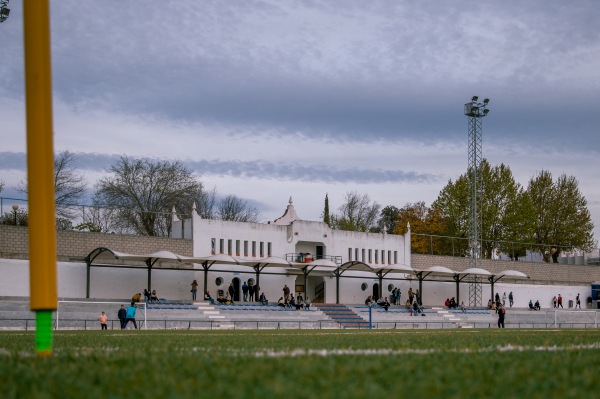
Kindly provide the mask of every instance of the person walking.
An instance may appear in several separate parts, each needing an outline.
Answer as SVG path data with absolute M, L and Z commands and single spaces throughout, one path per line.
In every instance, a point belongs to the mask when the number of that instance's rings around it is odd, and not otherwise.
M 498 315 L 498 328 L 505 328 L 504 319 L 505 321 L 505 309 L 503 305 L 501 304 L 497 311 Z
M 514 301 L 514 299 L 512 291 L 509 294 L 508 298 L 509 300 L 509 304 L 511 308 L 512 308 Z
M 235 289 L 232 282 L 230 282 L 230 284 L 228 288 L 228 295 L 229 293 L 231 303 L 233 304 L 234 300 Z
M 255 289 L 254 282 L 251 280 L 249 280 L 248 289 L 249 296 L 249 300 L 250 302 L 254 302 L 255 300 Z
M 133 323 L 135 329 L 137 330 L 139 329 L 136 322 L 135 318 L 136 312 L 136 307 L 134 302 L 131 302 L 131 305 L 127 308 L 126 313 L 126 317 L 124 329 L 126 329 L 130 321 Z
M 197 292 L 198 284 L 196 280 L 194 279 L 191 285 L 192 300 L 196 300 L 197 296 Z
M 580 298 L 580 294 L 578 293 L 576 297 L 576 303 L 575 307 L 581 309 Z
M 502 296 L 502 305 L 505 306 L 506 304 L 506 302 L 507 296 L 505 291 Z
M 125 329 L 126 315 L 126 310 L 124 307 L 124 305 L 121 305 L 120 309 L 118 311 L 118 318 L 120 322 L 120 324 L 121 330 Z
M 104 311 L 102 311 L 100 316 L 98 318 L 101 324 L 101 330 L 107 330 L 107 322 L 108 320 L 106 315 Z

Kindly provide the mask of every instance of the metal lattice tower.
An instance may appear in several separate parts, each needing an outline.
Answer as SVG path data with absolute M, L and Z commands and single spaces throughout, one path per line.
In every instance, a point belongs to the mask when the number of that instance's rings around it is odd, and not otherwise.
M 478 102 L 478 96 L 473 96 L 471 102 L 465 104 L 464 113 L 468 118 L 468 166 L 469 188 L 469 268 L 480 268 L 481 252 L 481 228 L 482 224 L 481 217 L 481 183 L 480 168 L 482 160 L 482 118 L 488 114 L 487 104 L 489 103 L 489 99 L 484 99 L 482 103 Z M 481 306 L 482 302 L 482 284 L 480 278 L 474 277 L 469 285 L 469 306 Z

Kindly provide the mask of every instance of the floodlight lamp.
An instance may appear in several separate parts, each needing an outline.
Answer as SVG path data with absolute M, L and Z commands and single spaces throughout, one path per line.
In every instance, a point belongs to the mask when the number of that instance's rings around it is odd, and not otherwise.
M 477 102 L 478 98 L 478 96 L 473 96 L 472 98 L 472 102 Z
M 483 101 L 483 104 L 486 105 L 489 103 L 489 99 L 487 98 L 486 97 Z
M 483 112 L 484 116 L 486 116 L 489 112 L 490 110 L 489 109 L 485 109 Z

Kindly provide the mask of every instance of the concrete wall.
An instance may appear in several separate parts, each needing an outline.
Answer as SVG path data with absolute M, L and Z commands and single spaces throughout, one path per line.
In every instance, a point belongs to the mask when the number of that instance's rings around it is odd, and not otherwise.
M 185 256 L 193 256 L 193 240 L 161 237 L 154 237 L 131 235 L 122 235 L 72 231 L 57 231 L 57 256 L 59 261 L 66 261 L 81 260 L 93 250 L 98 247 L 106 247 L 117 251 L 136 254 L 149 253 L 161 250 L 167 250 Z M 28 227 L 0 225 L 0 258 L 15 259 L 29 259 Z

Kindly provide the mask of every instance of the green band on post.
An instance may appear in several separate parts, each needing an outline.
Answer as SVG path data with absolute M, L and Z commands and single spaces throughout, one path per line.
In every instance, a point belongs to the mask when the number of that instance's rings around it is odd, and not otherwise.
M 52 343 L 53 339 L 52 324 L 52 311 L 46 310 L 36 310 L 36 326 L 35 345 L 38 356 L 50 356 L 52 353 Z

